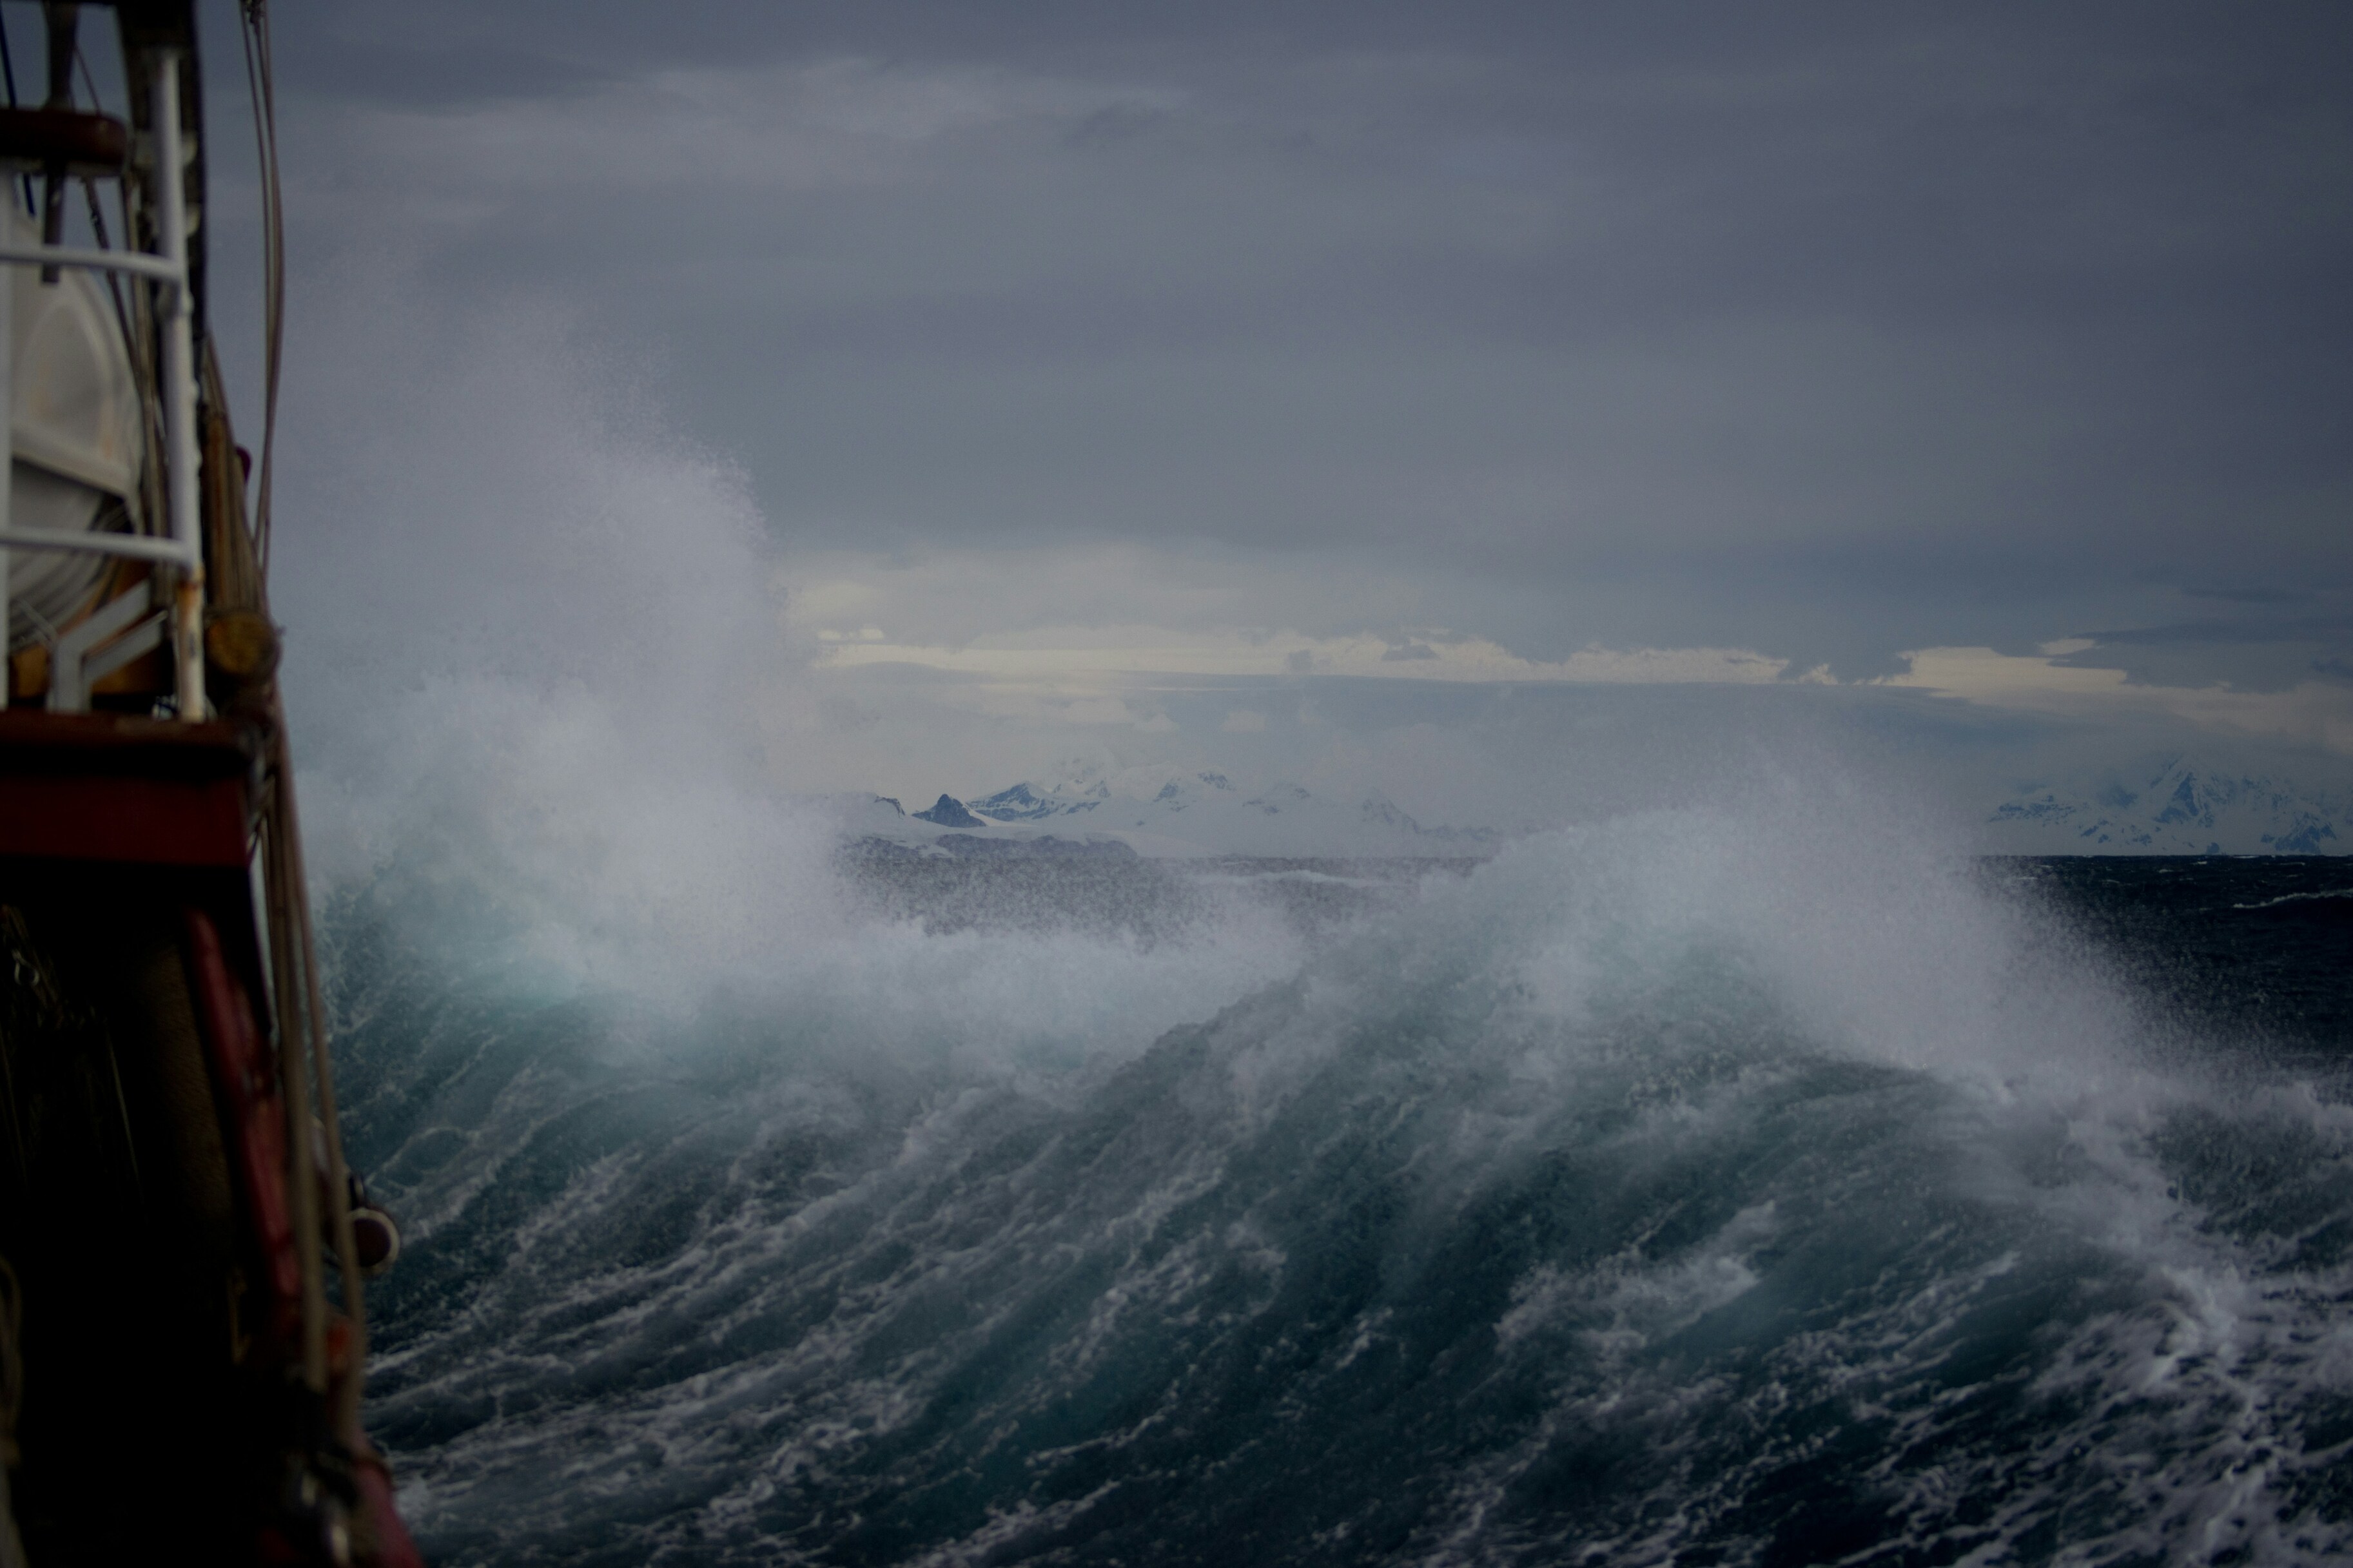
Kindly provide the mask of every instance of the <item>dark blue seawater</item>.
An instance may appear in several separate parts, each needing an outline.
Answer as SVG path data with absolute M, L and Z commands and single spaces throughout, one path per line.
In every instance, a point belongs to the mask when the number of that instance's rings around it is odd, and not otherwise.
M 2353 1558 L 2353 860 L 1936 861 L 1661 816 L 1517 844 L 1486 865 L 807 865 L 790 894 L 693 929 L 476 899 L 445 877 L 385 876 L 336 894 L 330 914 L 353 1155 L 407 1221 L 407 1256 L 375 1289 L 372 1416 L 427 1556 L 442 1563 L 2280 1563 Z

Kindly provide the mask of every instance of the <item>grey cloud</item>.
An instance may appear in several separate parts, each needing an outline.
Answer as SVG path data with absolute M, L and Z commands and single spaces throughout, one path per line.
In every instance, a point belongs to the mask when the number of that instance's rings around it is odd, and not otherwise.
M 2234 591 L 2182 595 L 2194 602 L 2231 604 L 2242 607 L 2238 615 L 2175 620 L 2084 633 L 2095 646 L 2065 657 L 2061 662 L 2124 669 L 2131 680 L 2148 685 L 2199 686 L 2225 683 L 2247 691 L 2281 691 L 2315 680 L 2342 680 L 2353 672 L 2353 610 L 2314 605 L 2329 595 L 2288 592 L 2258 595 Z
M 2311 598 L 2311 595 L 2283 589 L 2239 589 L 2200 587 L 2186 587 L 2179 591 L 2187 598 L 2253 605 L 2269 605 L 2300 603 Z
M 2105 646 L 2175 646 L 2326 641 L 2353 642 L 2353 613 L 2332 616 L 2308 616 L 2261 620 L 2212 620 L 2083 633 Z
M 1550 658 L 1590 641 L 1742 645 L 1852 674 L 1884 672 L 1903 647 L 1978 641 L 2018 649 L 2081 625 L 2144 626 L 2104 640 L 2219 671 L 2236 636 L 2171 636 L 2158 624 L 2167 586 L 2228 581 L 2237 600 L 2351 582 L 2352 273 L 2353 19 L 2328 5 L 1876 6 L 1813 14 L 1728 5 L 450 5 L 297 8 L 280 18 L 302 256 L 389 236 L 453 299 L 552 298 L 653 379 L 680 426 L 733 458 L 788 544 L 878 550 L 1143 540 L 1243 563 L 1276 552 L 1371 563 L 1430 601 L 1413 615 Z M 877 136 L 830 122 L 769 142 L 804 71 L 851 71 L 860 91 L 999 93 L 1003 110 L 931 135 Z M 628 101 L 651 116 L 638 142 L 560 136 Z

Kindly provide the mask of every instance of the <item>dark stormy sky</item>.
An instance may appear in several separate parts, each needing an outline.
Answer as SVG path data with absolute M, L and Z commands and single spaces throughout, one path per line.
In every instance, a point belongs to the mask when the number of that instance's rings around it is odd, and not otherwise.
M 570 593 L 691 617 L 784 607 L 776 722 L 805 735 L 789 777 L 808 785 L 988 788 L 1070 753 L 1247 760 L 1261 770 L 1438 791 L 1450 722 L 1538 688 L 1800 729 L 1799 712 L 1896 711 L 1932 752 L 2258 745 L 2341 773 L 2353 741 L 2353 12 L 2337 5 L 1882 4 L 588 4 L 286 5 L 276 34 L 296 276 L 287 504 L 290 615 L 344 623 L 355 584 L 380 605 L 375 658 L 424 625 L 508 621 L 565 644 L 533 562 L 590 512 L 634 540 L 575 565 Z M 643 650 L 672 623 L 611 606 L 596 635 Z M 231 29 L 215 56 L 216 135 L 238 130 Z M 427 659 L 496 642 L 440 630 Z M 224 232 L 251 189 L 224 179 Z

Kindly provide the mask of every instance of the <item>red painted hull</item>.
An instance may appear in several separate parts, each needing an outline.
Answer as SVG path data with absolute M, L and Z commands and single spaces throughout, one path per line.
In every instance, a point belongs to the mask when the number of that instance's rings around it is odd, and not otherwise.
M 70 1408 L 75 1374 L 127 1334 L 142 1339 L 164 1426 L 220 1432 L 169 1530 L 178 1555 L 223 1562 L 417 1564 L 380 1457 L 331 1441 L 325 1401 L 301 1384 L 303 1277 L 289 1179 L 288 1111 L 270 1019 L 250 868 L 262 738 L 252 726 L 0 710 L 0 915 L 18 952 L 8 1016 L 13 1028 L 40 997 L 55 1039 L 32 1034 L 1 1043 L 14 1183 L 0 1199 L 0 1246 L 14 1253 L 27 1311 L 21 1347 L 27 1372 L 24 1412 L 9 1416 L 26 1458 L 11 1493 L 31 1562 L 132 1560 L 160 1545 L 132 1512 L 93 1518 L 92 1499 L 119 1481 L 111 1424 Z M 105 1073 L 91 1078 L 121 1105 L 119 1133 L 108 1096 L 51 1084 L 61 1060 L 103 1052 Z M 164 1285 L 143 1309 L 121 1302 L 141 1279 L 121 1254 L 150 1257 Z M 341 1316 L 330 1321 L 330 1377 L 359 1377 Z M 87 1196 L 85 1217 L 69 1224 L 55 1213 L 58 1192 Z M 139 1410 L 121 1411 L 121 1442 L 153 1436 Z M 143 1331 L 141 1310 L 179 1319 Z

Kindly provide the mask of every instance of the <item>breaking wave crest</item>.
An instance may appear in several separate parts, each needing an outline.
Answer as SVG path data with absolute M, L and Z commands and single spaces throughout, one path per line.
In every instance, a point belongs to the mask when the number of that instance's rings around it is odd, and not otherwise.
M 1531 840 L 1312 942 L 1239 901 L 1175 938 L 1035 924 L 940 932 L 860 915 L 818 853 L 774 860 L 777 902 L 707 963 L 557 900 L 454 919 L 448 879 L 378 873 L 332 903 L 356 1154 L 408 1221 L 410 1253 L 379 1290 L 374 1414 L 427 1549 L 447 1563 L 1341 1563 L 2305 1562 L 2353 1555 L 2353 1117 L 2330 1089 L 2227 1062 L 2147 1012 L 2063 925 L 1899 838 L 1790 816 L 1644 816 Z

